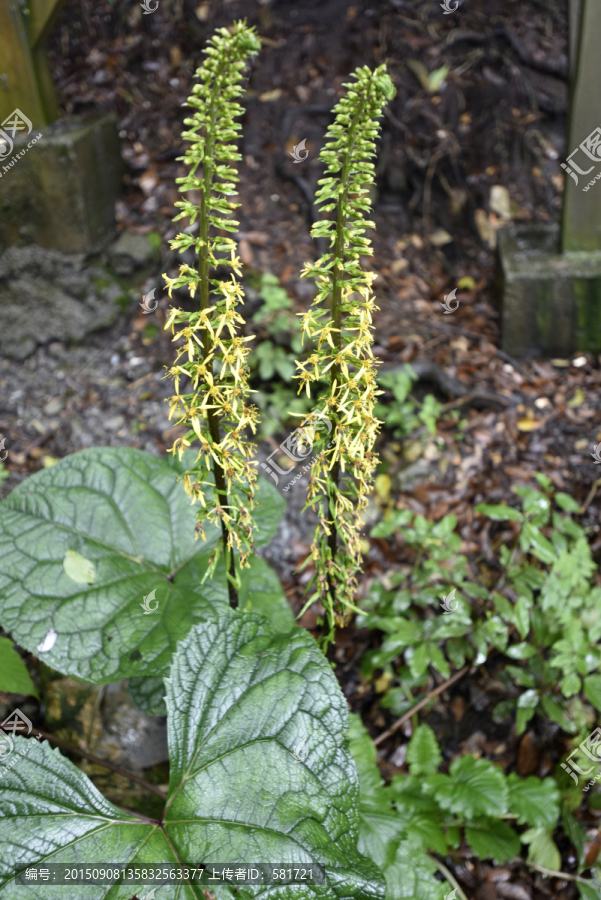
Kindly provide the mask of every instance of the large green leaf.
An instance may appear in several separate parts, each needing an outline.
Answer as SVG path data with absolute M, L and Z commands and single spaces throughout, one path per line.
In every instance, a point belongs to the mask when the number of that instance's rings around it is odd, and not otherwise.
M 261 557 L 255 556 L 250 559 L 250 567 L 242 569 L 241 578 L 242 586 L 239 592 L 239 603 L 243 609 L 250 600 L 252 611 L 258 612 L 268 619 L 274 631 L 288 633 L 295 625 L 294 616 L 283 592 L 280 580 L 277 575 Z M 163 677 L 152 675 L 145 677 L 129 678 L 128 690 L 135 705 L 146 715 L 165 716 L 167 711 L 164 700 L 165 692 Z
M 54 668 L 81 679 L 102 683 L 132 676 L 165 674 L 177 641 L 185 636 L 194 623 L 210 620 L 227 600 L 225 580 L 219 569 L 213 579 L 201 585 L 211 550 L 220 536 L 216 527 L 206 528 L 207 542 L 195 539 L 195 511 L 178 479 L 186 464 L 128 448 L 94 448 L 71 455 L 20 484 L 0 505 L 0 623 L 20 644 Z M 261 523 L 259 543 L 271 538 L 283 504 L 274 488 L 261 479 L 256 519 Z M 157 611 L 145 613 L 143 604 L 148 596 L 147 607 Z
M 302 900 L 309 891 L 328 900 L 379 900 L 385 891 L 381 874 L 358 850 L 357 774 L 351 756 L 343 746 L 343 735 L 348 729 L 348 707 L 331 670 L 311 637 L 300 628 L 287 635 L 275 635 L 263 617 L 227 609 L 215 622 L 195 626 L 179 646 L 166 686 L 170 761 L 169 795 L 160 824 L 128 815 L 107 802 L 77 768 L 49 746 L 35 744 L 0 780 L 0 868 L 3 900 L 39 900 L 39 886 L 17 886 L 11 878 L 16 860 L 20 867 L 58 862 L 82 866 L 100 862 L 137 865 L 161 862 L 246 864 L 255 863 L 317 863 L 326 869 L 326 886 L 244 887 L 238 896 Z M 127 900 L 149 889 L 130 884 L 110 890 L 99 886 L 60 887 L 60 900 Z M 204 897 L 200 887 L 160 886 L 162 900 L 189 900 Z M 24 738 L 15 738 L 15 748 L 28 747 Z
M 266 561 L 260 557 L 256 556 L 250 559 L 250 567 L 241 570 L 241 589 L 239 593 L 239 603 L 242 608 L 249 602 L 253 612 L 258 612 L 266 617 L 275 631 L 286 633 L 295 627 L 295 619 L 291 608 L 283 592 L 280 579 Z

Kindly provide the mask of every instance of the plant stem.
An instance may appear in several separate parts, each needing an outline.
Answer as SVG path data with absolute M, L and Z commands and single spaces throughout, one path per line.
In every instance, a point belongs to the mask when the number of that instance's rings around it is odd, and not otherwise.
M 161 799 L 166 800 L 167 798 L 163 791 L 148 782 L 140 776 L 130 772 L 115 764 L 101 759 L 90 753 L 72 745 L 53 735 L 38 729 L 34 729 L 34 733 L 66 750 L 82 757 L 96 764 L 113 771 L 134 782 L 160 797 Z
M 210 127 L 207 127 L 207 141 L 204 152 L 199 238 L 202 242 L 199 250 L 200 302 L 201 311 L 208 310 L 210 301 L 208 243 L 209 221 L 209 201 L 213 172 L 214 131 L 216 114 L 215 106 L 220 87 L 217 82 L 211 99 L 210 118 Z M 225 474 L 221 466 L 213 460 L 216 493 L 219 499 L 219 505 L 225 514 L 228 504 Z M 228 546 L 228 531 L 223 514 L 221 515 L 221 526 L 224 557 L 227 571 L 229 559 L 229 576 L 235 580 L 235 564 L 234 555 Z M 219 424 L 215 409 L 209 408 L 206 411 L 210 435 L 214 444 L 219 444 Z M 227 578 L 230 608 L 234 609 L 238 607 L 238 595 L 233 583 Z M 205 329 L 203 333 L 203 352 L 204 360 L 208 360 L 211 350 L 209 332 Z M 213 363 L 211 359 L 210 368 L 213 377 Z
M 573 881 L 591 885 L 592 883 L 591 879 L 587 879 L 576 875 L 572 875 L 564 872 L 551 870 L 534 863 L 522 859 L 519 856 L 516 860 L 530 868 L 535 870 L 549 877 L 555 877 L 564 880 Z
M 451 884 L 461 899 L 462 900 L 467 900 L 466 896 L 456 879 L 449 869 L 435 856 L 432 854 L 428 854 L 436 866 L 442 873 L 450 884 Z

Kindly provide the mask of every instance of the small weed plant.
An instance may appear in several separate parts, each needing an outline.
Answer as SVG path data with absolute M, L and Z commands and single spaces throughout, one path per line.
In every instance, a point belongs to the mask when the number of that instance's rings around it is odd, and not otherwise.
M 251 382 L 256 385 L 256 402 L 264 413 L 259 426 L 260 436 L 271 436 L 284 430 L 283 426 L 293 424 L 295 414 L 305 416 L 310 409 L 310 401 L 304 396 L 297 396 L 293 386 L 293 377 L 296 370 L 295 359 L 303 357 L 303 347 L 301 327 L 297 317 L 292 310 L 292 303 L 287 292 L 275 274 L 263 273 L 257 281 L 257 292 L 262 304 L 252 317 L 252 323 L 256 329 L 257 343 L 249 355 L 249 364 L 251 372 Z M 304 353 L 308 356 L 308 350 L 304 347 Z
M 480 504 L 474 510 L 496 524 L 497 536 L 488 558 L 480 559 L 476 578 L 461 547 L 456 518 L 448 514 L 435 524 L 407 509 L 389 509 L 380 523 L 372 528 L 371 536 L 388 539 L 412 561 L 373 584 L 363 606 L 366 612 L 357 622 L 382 632 L 381 646 L 363 656 L 362 672 L 382 694 L 381 704 L 400 716 L 414 706 L 413 689 L 425 686 L 431 669 L 444 678 L 464 665 L 494 667 L 496 689 L 506 695 L 492 711 L 495 722 L 522 735 L 533 718 L 547 734 L 563 730 L 568 748 L 553 777 L 520 779 L 514 772 L 507 776 L 494 763 L 468 755 L 455 758 L 444 774 L 438 771 L 444 761 L 434 733 L 426 723 L 416 727 L 406 750 L 410 776 L 394 776 L 390 787 L 369 788 L 365 816 L 385 809 L 402 851 L 398 866 L 416 862 L 423 881 L 431 880 L 431 855 L 445 856 L 466 843 L 476 856 L 503 862 L 519 856 L 525 844 L 524 862 L 555 873 L 562 865 L 554 834 L 559 824 L 576 850 L 578 873 L 591 868 L 585 849 L 586 830 L 574 814 L 589 791 L 588 809 L 601 809 L 596 775 L 601 759 L 594 724 L 601 709 L 600 641 L 601 635 L 601 593 L 585 529 L 575 520 L 581 508 L 568 493 L 556 491 L 549 477 L 537 473 L 538 487 L 515 487 L 520 506 Z M 579 891 L 588 900 L 598 897 L 599 868 L 593 866 L 593 880 L 576 880 Z M 361 723 L 355 723 L 356 746 L 368 755 Z

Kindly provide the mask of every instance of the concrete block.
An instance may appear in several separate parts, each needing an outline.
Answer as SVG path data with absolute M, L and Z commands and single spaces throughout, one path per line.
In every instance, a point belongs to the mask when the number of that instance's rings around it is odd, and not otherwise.
M 122 232 L 116 242 L 107 248 L 107 255 L 112 269 L 119 275 L 125 276 L 130 274 L 136 269 L 146 267 L 160 259 L 160 254 L 157 248 L 145 234 L 138 234 L 130 232 Z M 155 236 L 160 240 L 160 234 Z
M 43 131 L 15 137 L 12 153 L 0 161 L 0 249 L 18 243 L 25 235 L 42 247 L 70 253 L 98 252 L 115 235 L 114 204 L 120 193 L 123 170 L 116 120 L 111 114 L 96 118 L 77 117 L 56 122 Z
M 35 352 L 37 346 L 55 341 L 78 341 L 93 332 L 108 328 L 131 301 L 127 292 L 108 270 L 98 265 L 91 265 L 82 254 L 67 254 L 30 245 L 25 247 L 12 246 L 0 256 L 0 309 L 2 316 L 2 327 L 0 331 L 0 354 L 20 361 Z
M 537 356 L 566 357 L 577 351 L 601 352 L 601 251 L 560 254 L 560 230 L 558 225 L 521 225 L 499 229 L 497 247 L 497 301 L 501 322 L 502 349 L 516 358 L 532 358 Z

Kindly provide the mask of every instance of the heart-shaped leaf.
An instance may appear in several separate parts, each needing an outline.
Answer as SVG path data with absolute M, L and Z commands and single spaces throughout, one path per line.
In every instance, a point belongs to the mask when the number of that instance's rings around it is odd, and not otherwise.
M 38 900 L 39 886 L 15 885 L 13 868 L 62 862 L 79 867 L 102 861 L 129 866 L 162 863 L 247 865 L 251 863 L 317 864 L 325 869 L 326 885 L 312 887 L 313 895 L 329 900 L 381 900 L 385 889 L 380 871 L 357 851 L 359 825 L 357 773 L 351 756 L 343 746 L 343 733 L 348 730 L 348 708 L 332 671 L 310 636 L 300 628 L 287 635 L 274 634 L 263 617 L 227 609 L 216 621 L 195 626 L 180 645 L 166 683 L 170 756 L 169 794 L 161 822 L 142 821 L 110 805 L 75 766 L 47 745 L 16 737 L 15 752 L 26 751 L 13 768 L 4 770 L 0 782 L 0 884 L 4 900 Z M 107 895 L 118 900 L 144 895 L 142 884 L 117 887 L 61 886 L 61 900 L 100 900 Z M 243 887 L 238 896 L 307 900 L 307 885 L 282 887 L 276 884 L 270 887 Z M 162 900 L 190 900 L 203 897 L 200 886 L 161 885 Z M 301 742 L 306 752 L 294 755 Z
M 283 633 L 289 632 L 295 625 L 295 618 L 283 592 L 280 580 L 277 575 L 264 559 L 260 557 L 255 557 L 250 560 L 250 567 L 242 570 L 241 575 L 242 586 L 239 592 L 239 603 L 242 608 L 249 602 L 251 611 L 260 613 L 266 617 L 275 631 Z
M 245 608 L 249 600 L 252 610 L 265 616 L 275 632 L 288 633 L 295 625 L 294 616 L 282 589 L 280 581 L 276 574 L 261 557 L 255 556 L 250 559 L 250 567 L 243 569 L 241 573 L 242 588 L 239 592 L 240 608 Z M 146 715 L 166 715 L 164 679 L 159 676 L 150 676 L 146 677 L 130 678 L 128 688 L 132 701 Z
M 225 581 L 218 569 L 215 578 L 202 584 L 210 553 L 220 535 L 216 527 L 206 527 L 207 541 L 195 540 L 195 511 L 178 479 L 186 464 L 129 448 L 92 448 L 72 455 L 25 480 L 0 505 L 0 622 L 19 644 L 62 673 L 97 683 L 116 681 L 124 677 L 166 674 L 176 644 L 198 621 L 208 621 L 227 601 Z M 258 544 L 270 540 L 284 504 L 274 488 L 261 478 L 256 517 L 259 525 Z M 56 640 L 44 642 L 50 633 L 56 633 Z

